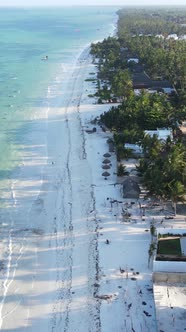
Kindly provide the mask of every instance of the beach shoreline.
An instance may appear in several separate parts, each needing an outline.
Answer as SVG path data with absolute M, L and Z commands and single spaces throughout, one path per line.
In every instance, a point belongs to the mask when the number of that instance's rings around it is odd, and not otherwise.
M 106 179 L 102 175 L 103 156 L 108 150 L 107 140 L 111 133 L 105 132 L 97 125 L 95 133 L 88 133 L 94 126 L 90 121 L 109 109 L 110 104 L 98 105 L 95 99 L 87 96 L 95 91 L 94 83 L 85 81 L 91 72 L 96 73 L 96 67 L 92 63 L 88 47 L 82 53 L 72 70 L 61 94 L 56 97 L 56 91 L 50 91 L 51 101 L 48 106 L 47 118 L 43 117 L 34 119 L 31 133 L 24 148 L 25 153 L 23 168 L 12 181 L 13 185 L 8 214 L 11 222 L 3 227 L 8 235 L 5 239 L 6 255 L 8 264 L 6 269 L 1 271 L 3 275 L 1 311 L 1 330 L 57 331 L 59 326 L 62 331 L 76 331 L 78 326 L 78 331 L 111 331 L 115 328 L 119 329 L 134 330 L 141 324 L 141 332 L 150 329 L 155 331 L 155 322 L 153 304 L 153 297 L 146 288 L 152 289 L 151 272 L 147 267 L 149 239 L 149 235 L 143 232 L 146 225 L 123 225 L 121 218 L 121 206 L 110 201 L 123 201 L 120 186 L 116 186 L 116 155 L 111 153 L 111 163 L 110 176 Z M 140 232 L 145 245 L 142 251 L 145 257 L 145 261 L 136 260 L 136 247 L 129 242 L 136 243 L 138 227 L 142 228 Z M 141 291 L 147 304 L 150 317 L 143 315 L 143 305 L 140 309 L 135 306 L 136 296 L 141 300 Z M 139 272 L 140 278 L 132 276 L 135 271 Z M 105 243 L 107 238 L 110 243 L 108 247 Z M 46 113 L 44 108 L 41 114 Z M 126 271 L 121 273 L 120 268 Z M 128 243 L 129 234 L 131 239 Z
M 39 266 L 38 258 L 41 253 L 37 247 L 46 242 L 51 246 L 51 241 L 56 248 L 56 252 L 51 262 L 55 260 L 58 255 L 59 248 L 56 242 L 56 225 L 55 206 L 62 197 L 67 201 L 63 203 L 63 210 L 65 203 L 70 207 L 73 192 L 72 188 L 63 194 L 65 181 L 68 188 L 71 184 L 70 170 L 68 166 L 73 147 L 67 151 L 60 153 L 62 147 L 61 143 L 63 140 L 64 147 L 72 142 L 74 131 L 70 133 L 69 124 L 73 126 L 72 116 L 75 108 L 77 112 L 75 122 L 78 129 L 77 133 L 82 141 L 82 151 L 78 151 L 79 160 L 84 159 L 84 139 L 82 135 L 81 121 L 78 110 L 82 96 L 82 86 L 87 75 L 86 71 L 82 77 L 82 72 L 79 68 L 87 58 L 88 54 L 88 48 L 83 53 L 74 72 L 68 82 L 69 86 L 66 90 L 66 100 L 63 98 L 64 105 L 57 104 L 57 107 L 49 108 L 47 122 L 47 126 L 45 118 L 34 119 L 31 134 L 28 138 L 24 147 L 23 162 L 20 169 L 18 168 L 12 179 L 12 191 L 9 198 L 7 196 L 7 207 L 1 217 L 8 222 L 2 224 L 2 232 L 3 244 L 5 251 L 1 251 L 3 263 L 1 273 L 2 284 L 1 293 L 2 297 L 1 306 L 1 326 L 3 329 L 14 328 L 21 330 L 29 327 L 28 320 L 33 318 L 28 305 L 23 307 L 23 303 L 30 298 L 29 290 L 36 290 L 39 284 L 35 280 L 39 279 L 35 266 Z M 47 288 L 51 287 L 54 293 L 58 291 L 54 288 L 54 280 L 59 272 L 59 266 L 55 267 L 55 276 L 50 272 L 51 266 L 49 266 L 49 281 Z M 72 214 L 71 207 L 66 211 L 68 223 L 68 228 L 72 228 L 71 222 Z M 24 261 L 29 252 L 31 256 L 30 263 L 25 270 Z M 17 277 L 24 271 L 27 271 L 25 276 L 22 280 Z M 45 135 L 47 129 L 47 142 L 48 156 L 46 156 L 46 144 Z M 75 90 L 78 84 L 78 92 L 70 92 L 73 84 Z M 60 229 L 63 235 L 67 225 L 63 225 L 63 229 Z M 51 308 L 49 309 L 44 309 L 51 317 Z M 48 259 L 45 257 L 40 263 L 42 264 Z M 37 330 L 44 330 L 38 324 Z M 19 288 L 21 290 L 20 294 L 16 293 Z M 7 301 L 11 294 L 12 300 Z M 34 315 L 38 309 L 33 309 Z M 69 91 L 71 95 L 69 100 L 68 97 Z M 52 320 L 49 316 L 47 320 Z M 41 312 L 41 321 L 43 316 Z M 35 330 L 36 326 L 31 328 Z
M 95 98 L 87 97 L 95 92 L 95 85 L 90 81 L 84 81 L 94 73 L 95 78 L 97 70 L 86 47 L 68 74 L 68 79 L 62 87 L 62 91 L 56 97 L 56 90 L 50 89 L 47 103 L 38 117 L 33 119 L 32 130 L 25 141 L 23 163 L 20 170 L 12 181 L 12 192 L 7 198 L 7 208 L 2 214 L 1 271 L 1 287 L 0 328 L 4 331 L 31 331 L 106 332 L 118 331 L 153 332 L 157 331 L 152 279 L 152 265 L 148 266 L 148 253 L 151 237 L 149 230 L 153 215 L 148 214 L 142 218 L 139 207 L 140 200 L 122 199 L 122 186 L 118 183 L 116 174 L 117 164 L 115 153 L 110 153 L 110 176 L 106 177 L 102 175 L 104 154 L 109 152 L 107 139 L 111 137 L 111 133 L 102 131 L 101 127 L 92 123 L 93 119 L 109 109 L 110 104 L 98 105 Z M 122 209 L 127 207 L 131 214 L 131 223 L 124 221 L 122 215 Z M 165 221 L 166 227 L 170 226 L 171 221 Z M 160 217 L 156 217 L 158 223 L 160 224 Z

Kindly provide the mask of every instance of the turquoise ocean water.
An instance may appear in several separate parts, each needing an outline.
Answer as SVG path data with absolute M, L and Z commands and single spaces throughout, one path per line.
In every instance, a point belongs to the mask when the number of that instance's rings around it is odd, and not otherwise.
M 37 108 L 34 106 L 44 103 L 46 98 L 48 89 L 55 79 L 60 67 L 69 66 L 77 57 L 85 46 L 89 43 L 93 41 L 102 39 L 113 33 L 117 18 L 116 12 L 119 7 L 66 7 L 62 8 L 0 8 L 0 188 L 6 188 L 6 180 L 11 177 L 11 173 L 21 162 L 21 151 L 20 146 L 24 141 L 24 135 L 28 134 L 29 126 L 23 125 L 33 118 Z M 47 55 L 49 61 L 41 61 Z

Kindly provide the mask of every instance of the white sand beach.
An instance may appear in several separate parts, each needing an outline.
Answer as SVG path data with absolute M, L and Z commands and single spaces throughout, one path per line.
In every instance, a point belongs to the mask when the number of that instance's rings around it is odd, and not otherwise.
M 1 289 L 0 326 L 2 331 L 33 332 L 99 332 L 122 332 L 157 332 L 152 279 L 152 266 L 148 267 L 148 252 L 151 236 L 149 231 L 151 216 L 140 217 L 139 201 L 122 199 L 121 186 L 117 184 L 116 169 L 116 156 L 112 152 L 110 158 L 111 164 L 107 180 L 102 174 L 103 155 L 108 151 L 107 139 L 111 136 L 109 132 L 103 132 L 99 126 L 94 125 L 89 122 L 111 106 L 94 104 L 94 99 L 87 96 L 95 90 L 93 82 L 84 82 L 94 70 L 87 48 L 80 57 L 76 65 L 69 73 L 69 79 L 61 89 L 61 95 L 56 97 L 55 91 L 49 91 L 48 106 L 44 105 L 39 114 L 33 121 L 33 130 L 28 136 L 23 147 L 24 157 L 23 164 L 12 179 L 12 193 L 6 193 L 7 208 L 1 213 Z M 122 221 L 121 211 L 127 205 L 132 217 L 130 223 Z M 96 126 L 96 133 L 85 132 Z M 105 244 L 107 238 L 110 244 Z

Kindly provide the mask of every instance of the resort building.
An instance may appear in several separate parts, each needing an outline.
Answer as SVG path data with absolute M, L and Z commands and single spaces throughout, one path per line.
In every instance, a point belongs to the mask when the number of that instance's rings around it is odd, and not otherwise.
M 152 136 L 157 135 L 158 139 L 161 140 L 166 141 L 169 136 L 172 140 L 172 131 L 170 129 L 162 128 L 164 129 L 150 130 L 145 130 L 145 134 L 151 136 L 149 137 L 154 137 Z

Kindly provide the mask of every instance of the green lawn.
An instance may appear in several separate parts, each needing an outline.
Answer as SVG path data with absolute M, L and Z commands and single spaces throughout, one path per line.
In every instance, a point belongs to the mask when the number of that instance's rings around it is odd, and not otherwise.
M 180 239 L 178 238 L 176 239 L 163 239 L 158 241 L 158 247 L 157 254 L 172 255 L 181 255 L 181 250 Z

